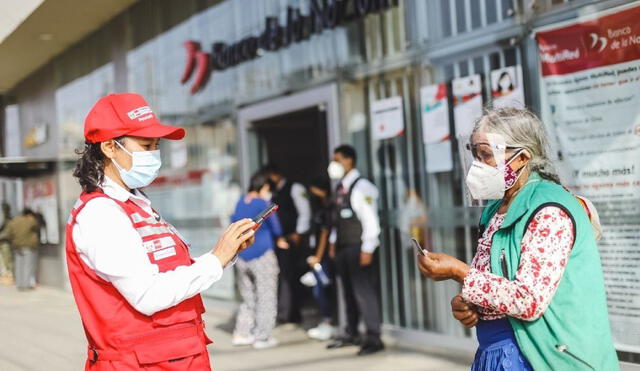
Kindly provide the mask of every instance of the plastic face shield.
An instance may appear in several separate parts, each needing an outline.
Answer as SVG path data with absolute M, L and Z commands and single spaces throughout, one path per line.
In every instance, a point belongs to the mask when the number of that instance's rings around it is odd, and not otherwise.
M 516 148 L 507 145 L 504 137 L 498 134 L 477 132 L 472 138 L 460 138 L 461 151 L 461 159 L 462 165 L 465 171 L 465 179 L 471 168 L 474 161 L 479 162 L 498 169 L 503 175 L 507 159 L 506 160 L 507 153 Z M 484 207 L 488 200 L 476 199 L 475 200 L 465 182 L 464 189 L 465 193 L 464 198 L 465 202 L 465 206 L 474 207 Z

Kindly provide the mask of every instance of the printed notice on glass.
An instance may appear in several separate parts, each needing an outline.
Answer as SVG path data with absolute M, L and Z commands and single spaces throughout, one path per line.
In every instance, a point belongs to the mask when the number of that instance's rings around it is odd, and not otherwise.
M 599 212 L 603 229 L 603 238 L 599 243 L 607 293 L 609 313 L 616 347 L 622 351 L 640 352 L 640 22 L 640 6 L 616 8 L 559 28 L 540 31 L 536 34 L 541 66 L 541 95 L 544 120 L 557 146 L 562 179 L 570 190 L 593 201 Z
M 454 102 L 454 120 L 456 133 L 456 137 L 462 137 L 469 136 L 477 119 L 481 117 L 482 113 L 482 88 L 480 75 L 473 75 L 471 76 L 459 78 L 452 81 L 452 90 Z
M 423 132 L 423 140 L 425 144 L 426 158 L 426 166 L 427 172 L 431 173 L 451 171 L 453 166 L 450 131 L 449 109 L 446 84 L 439 84 L 426 86 L 421 88 L 421 112 Z
M 503 108 L 510 107 L 521 108 L 525 106 L 524 89 L 523 83 L 522 68 L 519 66 L 513 66 L 491 71 L 492 101 L 493 108 Z
M 374 140 L 380 140 L 392 138 L 403 134 L 404 130 L 404 121 L 402 97 L 398 96 L 372 102 L 371 107 L 372 131 Z

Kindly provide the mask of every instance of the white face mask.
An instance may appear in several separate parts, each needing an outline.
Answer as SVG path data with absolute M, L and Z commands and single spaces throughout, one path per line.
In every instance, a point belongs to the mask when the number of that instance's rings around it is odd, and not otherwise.
M 495 200 L 504 198 L 505 188 L 504 172 L 494 167 L 478 161 L 473 161 L 466 178 L 466 184 L 473 198 L 477 200 Z
M 495 200 L 502 199 L 506 191 L 514 186 L 522 172 L 516 172 L 510 169 L 509 164 L 523 151 L 519 151 L 505 165 L 505 169 L 501 170 L 476 160 L 474 160 L 465 180 L 471 194 L 475 200 Z M 509 177 L 511 185 L 506 185 L 505 174 L 506 169 L 513 175 Z
M 329 177 L 333 180 L 338 180 L 343 178 L 345 174 L 345 170 L 344 168 L 339 162 L 335 161 L 331 161 L 327 169 Z
M 112 161 L 119 171 L 122 181 L 131 189 L 135 189 L 145 187 L 152 183 L 158 175 L 161 164 L 160 150 L 148 151 L 141 151 L 129 152 L 123 145 L 116 141 L 114 142 L 124 151 L 132 157 L 132 166 L 130 170 L 123 169 L 112 157 Z

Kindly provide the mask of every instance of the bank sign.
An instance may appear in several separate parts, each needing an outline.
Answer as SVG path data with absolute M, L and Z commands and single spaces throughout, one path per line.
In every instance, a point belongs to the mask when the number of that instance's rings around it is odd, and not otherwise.
M 214 42 L 209 52 L 204 50 L 199 42 L 192 40 L 185 41 L 184 45 L 187 56 L 184 70 L 180 83 L 185 84 L 193 78 L 190 91 L 193 95 L 205 87 L 213 71 L 220 71 L 257 58 L 269 51 L 275 51 L 288 46 L 308 39 L 314 34 L 320 34 L 325 29 L 332 29 L 357 19 L 364 18 L 367 14 L 380 12 L 398 6 L 398 0 L 308 0 L 310 12 L 306 15 L 302 14 L 299 8 L 287 7 L 286 24 L 281 26 L 278 17 L 270 16 L 265 19 L 265 29 L 260 35 L 248 37 L 234 43 Z

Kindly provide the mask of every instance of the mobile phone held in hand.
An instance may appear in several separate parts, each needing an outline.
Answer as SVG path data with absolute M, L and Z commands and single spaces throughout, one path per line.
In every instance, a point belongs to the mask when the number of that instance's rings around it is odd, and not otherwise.
M 278 210 L 279 206 L 274 203 L 270 203 L 262 212 L 252 219 L 254 221 L 255 225 L 252 230 L 257 230 L 263 223 L 269 217 Z
M 415 238 L 412 238 L 411 240 L 414 247 L 417 251 L 417 252 L 423 256 L 427 256 L 427 250 L 422 249 L 422 248 L 419 243 Z

